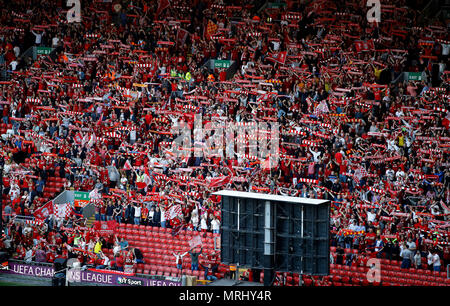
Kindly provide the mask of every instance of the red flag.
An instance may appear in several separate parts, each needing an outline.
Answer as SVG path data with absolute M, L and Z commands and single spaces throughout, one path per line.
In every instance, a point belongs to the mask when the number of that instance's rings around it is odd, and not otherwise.
M 133 168 L 129 160 L 126 160 L 125 164 L 124 165 L 124 170 L 131 170 Z
M 357 52 L 366 51 L 376 50 L 375 49 L 375 48 L 373 40 L 368 40 L 366 41 L 355 41 L 355 48 Z
M 196 247 L 202 245 L 202 240 L 200 235 L 196 235 L 195 237 L 194 235 L 192 239 L 188 241 L 189 245 L 189 246 L 191 249 Z
M 169 220 L 175 219 L 177 217 L 183 217 L 181 206 L 177 204 L 175 204 L 168 208 L 164 213 L 166 219 Z
M 229 176 L 218 176 L 220 177 L 215 177 L 211 179 L 209 184 L 208 188 L 212 188 L 219 187 L 223 186 L 229 183 L 231 179 L 231 177 Z
M 54 200 L 50 201 L 41 207 L 36 210 L 35 211 L 33 215 L 37 218 L 40 219 L 45 219 L 49 216 L 53 214 L 53 201 Z
M 80 132 L 76 132 L 78 133 L 74 136 L 74 142 L 79 145 L 82 143 L 83 136 L 82 135 Z
M 267 59 L 270 60 L 283 64 L 285 64 L 285 63 L 287 56 L 287 51 L 281 51 L 277 53 L 269 53 L 269 57 L 268 55 Z
M 117 222 L 113 220 L 109 220 L 111 221 L 95 221 L 93 224 L 93 228 L 98 231 L 112 232 L 116 229 L 117 225 Z
M 180 45 L 183 45 L 185 42 L 188 36 L 189 32 L 187 30 L 180 28 L 179 29 L 177 33 L 176 42 L 176 43 Z
M 218 28 L 217 24 L 216 24 L 210 20 L 209 19 L 206 29 L 204 33 L 206 39 L 211 39 L 211 36 L 217 32 Z
M 101 125 L 101 124 L 103 120 L 103 111 L 102 113 L 98 120 L 96 124 L 97 126 Z
M 147 167 L 145 167 L 145 171 L 144 169 L 145 173 L 144 182 L 147 187 L 151 182 L 151 177 L 149 171 Z

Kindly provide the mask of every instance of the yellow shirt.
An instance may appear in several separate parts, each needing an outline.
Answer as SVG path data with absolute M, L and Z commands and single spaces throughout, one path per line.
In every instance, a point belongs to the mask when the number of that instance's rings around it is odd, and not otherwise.
M 380 77 L 380 76 L 382 69 L 380 69 L 374 68 L 374 74 L 377 79 L 381 78 Z
M 102 247 L 102 244 L 99 242 L 97 242 L 94 247 L 94 253 L 96 254 L 100 252 Z
M 186 81 L 190 81 L 191 77 L 191 76 L 190 72 L 187 72 L 185 76 Z

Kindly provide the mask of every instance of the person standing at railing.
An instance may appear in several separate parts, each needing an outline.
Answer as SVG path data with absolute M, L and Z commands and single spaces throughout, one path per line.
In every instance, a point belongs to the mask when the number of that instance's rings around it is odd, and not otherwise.
M 413 254 L 411 250 L 407 247 L 406 243 L 403 243 L 401 252 L 400 253 L 400 257 L 402 257 L 402 259 L 401 268 L 405 269 L 409 269 L 411 266 L 412 261 L 413 263 Z
M 171 253 L 175 256 L 176 260 L 177 274 L 179 271 L 180 275 L 182 274 L 183 266 L 183 257 L 189 253 L 190 252 L 186 252 L 182 254 L 179 252 L 175 253 L 173 252 Z
M 422 263 L 421 265 L 422 258 L 420 254 L 420 252 L 416 252 L 416 253 L 413 258 L 414 262 L 414 267 L 417 269 L 422 269 Z
M 141 206 L 139 203 L 138 205 L 134 205 L 134 224 L 139 225 L 140 225 L 141 217 Z
M 199 256 L 202 254 L 203 248 L 202 249 L 201 247 L 199 252 L 194 252 L 194 249 L 196 248 L 192 248 L 188 253 L 190 254 L 191 258 L 191 270 L 194 271 L 198 271 L 199 263 Z
M 437 250 L 435 249 L 432 254 L 433 254 L 432 260 L 433 264 L 433 271 L 438 272 L 442 271 L 441 270 L 441 260 Z

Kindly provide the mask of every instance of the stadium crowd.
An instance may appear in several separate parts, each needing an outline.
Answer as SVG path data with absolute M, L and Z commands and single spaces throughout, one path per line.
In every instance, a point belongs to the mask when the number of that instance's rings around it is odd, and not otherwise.
M 359 254 L 402 260 L 402 267 L 426 267 L 422 259 L 427 257 L 427 267 L 441 271 L 450 263 L 449 228 L 450 201 L 448 79 L 449 40 L 447 26 L 436 20 L 420 20 L 420 11 L 407 6 L 404 0 L 383 7 L 380 23 L 369 23 L 359 1 L 315 1 L 302 4 L 287 0 L 287 7 L 267 7 L 257 12 L 263 2 L 224 1 L 219 4 L 210 1 L 137 1 L 94 2 L 82 7 L 82 23 L 66 23 L 62 1 L 55 6 L 52 1 L 1 1 L 1 61 L 7 68 L 7 79 L 0 84 L 0 106 L 5 133 L 1 136 L 3 221 L 6 229 L 1 241 L 3 249 L 10 249 L 12 258 L 48 262 L 71 253 L 97 254 L 85 258 L 91 266 L 120 268 L 143 258 L 130 247 L 120 248 L 120 237 L 99 235 L 85 229 L 86 221 L 80 209 L 63 216 L 50 215 L 40 220 L 35 213 L 51 199 L 43 197 L 50 177 L 65 178 L 63 189 L 89 192 L 97 220 L 164 227 L 218 233 L 220 229 L 220 198 L 211 193 L 224 188 L 331 200 L 331 245 L 338 255 L 332 262 L 342 262 L 344 249 L 357 249 Z M 194 114 L 201 114 L 203 126 L 209 122 L 280 123 L 279 159 L 276 167 L 264 167 L 266 160 L 247 155 L 231 156 L 212 154 L 179 156 L 177 147 L 171 145 L 182 127 L 194 128 Z M 20 55 L 31 46 L 53 47 L 52 53 L 32 60 Z M 100 249 L 106 246 L 126 252 L 119 261 L 106 259 Z M 17 223 L 17 216 L 29 216 L 30 222 Z M 359 257 L 345 256 L 349 265 Z M 212 61 L 233 65 L 216 67 Z M 432 72 L 436 64 L 439 70 L 438 79 Z M 246 142 L 251 137 L 241 135 Z

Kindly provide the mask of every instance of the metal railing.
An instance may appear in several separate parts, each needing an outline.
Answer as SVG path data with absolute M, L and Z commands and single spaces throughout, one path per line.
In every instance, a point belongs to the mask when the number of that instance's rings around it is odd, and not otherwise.
M 448 264 L 447 267 L 447 279 L 450 279 L 450 264 Z

